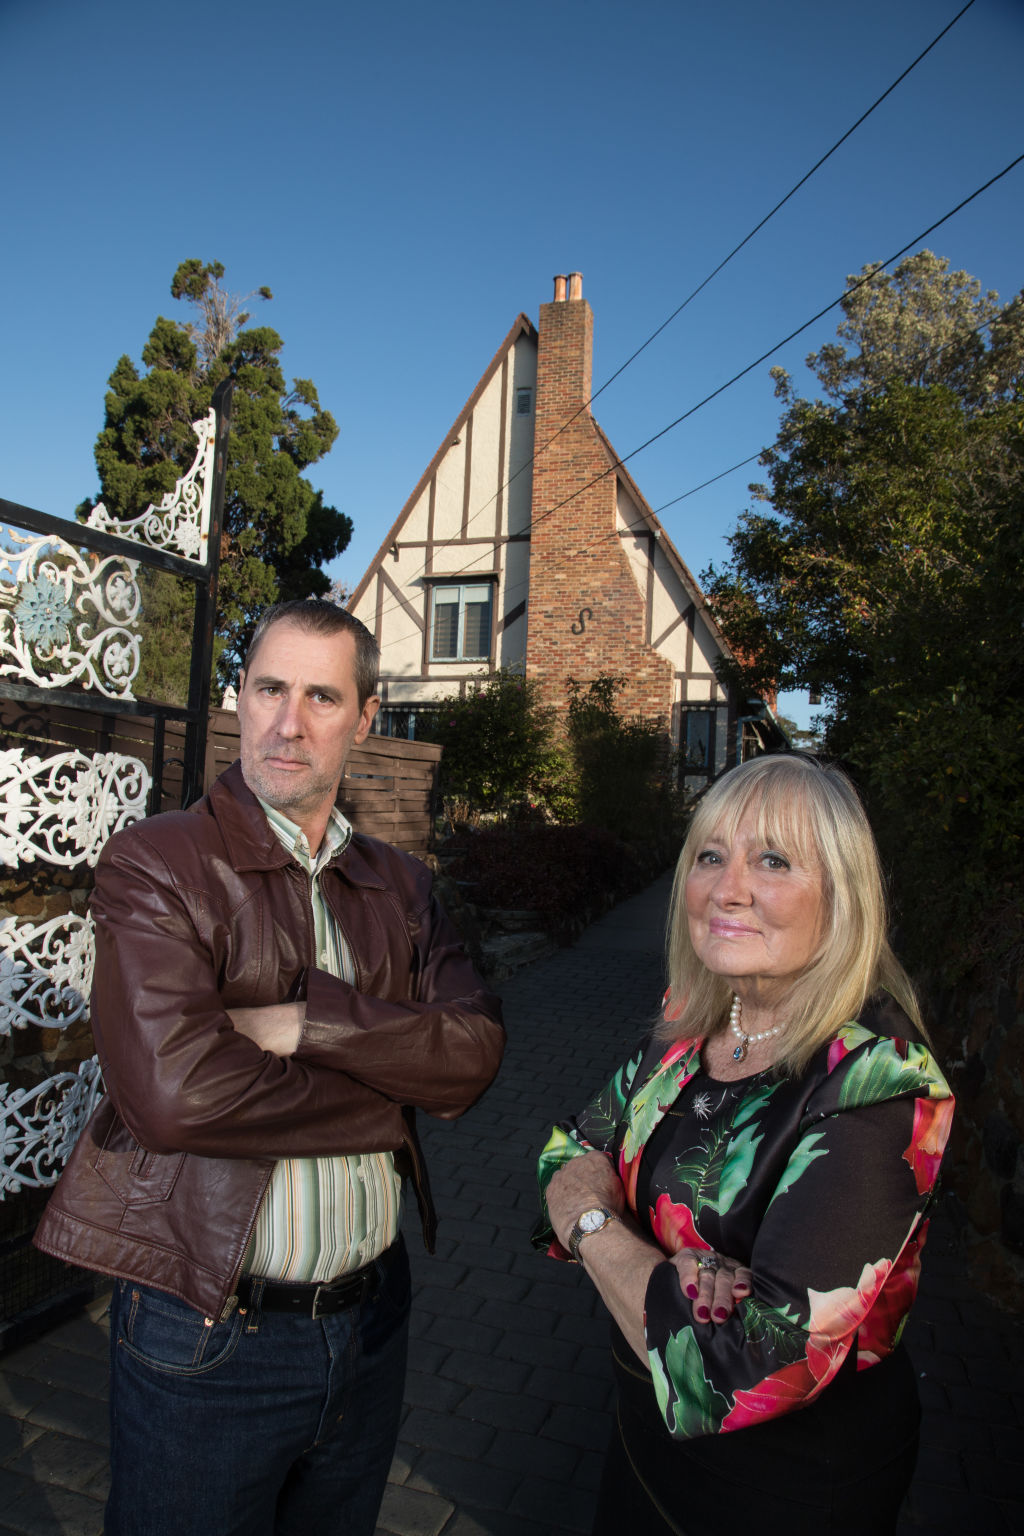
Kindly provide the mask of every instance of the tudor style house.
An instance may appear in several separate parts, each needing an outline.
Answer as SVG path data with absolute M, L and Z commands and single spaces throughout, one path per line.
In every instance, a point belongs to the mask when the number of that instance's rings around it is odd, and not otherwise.
M 680 754 L 691 789 L 751 754 L 786 743 L 768 704 L 731 695 L 715 677 L 715 661 L 729 650 L 697 583 L 591 413 L 593 314 L 576 273 L 555 279 L 554 302 L 541 305 L 538 326 L 520 314 L 432 458 L 347 605 L 375 634 L 382 651 L 380 732 L 400 736 L 415 736 L 416 717 L 500 667 L 521 669 L 540 684 L 543 702 L 565 709 L 568 678 L 584 683 L 604 673 L 626 678 L 618 703 L 623 712 L 660 722 Z

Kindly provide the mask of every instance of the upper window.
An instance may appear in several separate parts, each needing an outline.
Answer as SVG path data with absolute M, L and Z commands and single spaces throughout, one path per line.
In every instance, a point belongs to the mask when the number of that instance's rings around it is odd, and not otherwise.
M 432 599 L 431 656 L 433 660 L 485 660 L 490 657 L 493 593 L 491 583 L 434 586 Z
M 518 415 L 530 414 L 532 405 L 532 390 L 528 387 L 521 387 L 517 389 L 516 411 Z

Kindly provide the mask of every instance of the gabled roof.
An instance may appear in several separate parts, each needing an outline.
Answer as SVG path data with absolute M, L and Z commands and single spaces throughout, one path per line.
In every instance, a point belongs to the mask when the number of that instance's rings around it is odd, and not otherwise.
M 537 341 L 537 331 L 528 316 L 521 312 L 502 342 L 467 402 L 444 438 L 420 479 L 395 520 L 349 601 L 352 607 L 360 600 L 378 566 L 393 543 L 437 470 L 453 439 L 459 436 L 487 387 L 500 368 L 504 359 L 521 335 Z
M 727 640 L 713 616 L 701 588 L 664 529 L 655 512 L 651 509 L 632 476 L 620 460 L 605 432 L 591 414 L 595 431 L 609 458 L 610 465 L 637 505 L 641 515 L 660 545 L 710 632 L 726 656 L 731 657 L 732 653 Z

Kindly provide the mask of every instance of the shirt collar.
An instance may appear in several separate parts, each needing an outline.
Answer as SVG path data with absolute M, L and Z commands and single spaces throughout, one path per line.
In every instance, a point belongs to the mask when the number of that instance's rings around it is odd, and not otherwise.
M 288 818 L 279 810 L 257 796 L 271 828 L 278 840 L 311 874 L 316 875 L 334 857 L 346 848 L 352 836 L 353 829 L 347 819 L 336 806 L 332 807 L 322 843 L 315 856 L 310 851 L 306 835 L 299 826 Z

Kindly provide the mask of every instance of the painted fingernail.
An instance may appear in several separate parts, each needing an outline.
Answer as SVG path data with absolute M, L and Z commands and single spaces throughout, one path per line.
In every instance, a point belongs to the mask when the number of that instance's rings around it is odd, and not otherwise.
M 701 1322 L 708 1322 L 710 1319 L 710 1312 L 706 1305 L 700 1305 L 694 1309 L 694 1314 L 697 1320 Z
M 697 1284 L 692 1282 L 686 1286 L 686 1294 L 688 1298 L 692 1300 L 696 1299 L 699 1293 Z
M 723 1308 L 715 1308 L 712 1315 L 717 1322 L 721 1322 L 727 1319 L 729 1315 L 728 1311 Z

